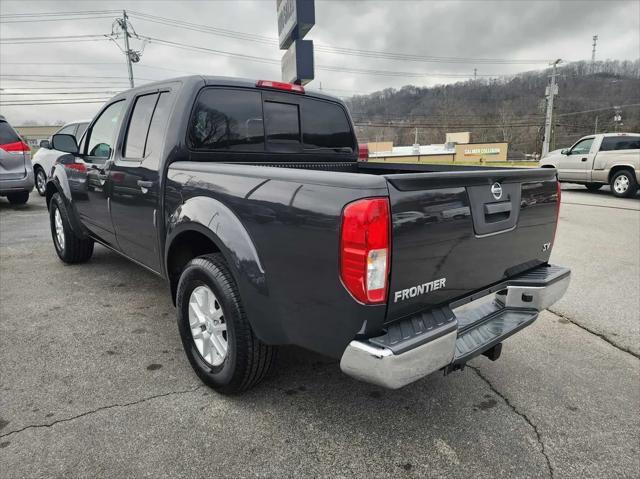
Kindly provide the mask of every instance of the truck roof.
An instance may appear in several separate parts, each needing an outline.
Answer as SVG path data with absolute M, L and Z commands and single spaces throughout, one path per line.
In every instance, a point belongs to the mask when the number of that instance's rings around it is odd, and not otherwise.
M 624 132 L 616 132 L 612 133 L 601 133 L 596 135 L 601 135 L 605 137 L 623 136 L 634 135 L 640 135 L 640 133 Z M 593 136 L 591 135 L 585 135 L 588 136 Z
M 187 76 L 182 76 L 145 84 L 122 92 L 114 96 L 113 98 L 127 95 L 132 92 L 147 90 L 151 87 L 165 85 L 169 83 L 179 82 L 187 85 L 201 83 L 203 80 L 206 86 L 222 86 L 239 87 L 259 89 L 263 89 L 256 86 L 258 80 L 253 79 L 219 76 L 195 75 L 189 75 Z M 327 95 L 322 92 L 305 88 L 304 96 L 322 99 L 343 104 L 343 101 L 334 96 Z

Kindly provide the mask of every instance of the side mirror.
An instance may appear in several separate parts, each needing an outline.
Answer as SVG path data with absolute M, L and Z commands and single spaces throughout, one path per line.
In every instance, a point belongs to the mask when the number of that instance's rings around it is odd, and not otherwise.
M 561 152 L 562 155 L 569 155 L 569 150 L 567 149 L 562 149 Z
M 50 140 L 41 140 L 39 144 L 40 148 L 51 149 L 51 145 L 49 141 Z
M 73 135 L 65 134 L 54 134 L 52 138 L 51 143 L 53 149 L 67 153 L 78 154 L 78 147 L 76 139 Z

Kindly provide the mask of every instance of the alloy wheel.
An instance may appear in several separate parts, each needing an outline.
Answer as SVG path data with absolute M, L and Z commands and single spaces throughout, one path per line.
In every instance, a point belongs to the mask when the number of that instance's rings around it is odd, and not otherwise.
M 207 364 L 214 366 L 220 366 L 224 361 L 228 352 L 228 345 L 227 326 L 221 305 L 214 293 L 208 286 L 198 286 L 192 291 L 189 301 L 189 324 L 193 340 L 200 354 Z
M 60 211 L 56 206 L 54 214 L 54 222 L 56 237 L 56 241 L 60 250 L 64 252 L 65 243 L 64 228 Z
M 630 183 L 629 178 L 624 175 L 620 175 L 615 179 L 614 184 L 614 190 L 619 194 L 623 194 L 628 190 Z
M 44 195 L 46 187 L 46 177 L 43 171 L 39 169 L 38 170 L 36 174 L 36 187 L 38 191 L 41 195 Z

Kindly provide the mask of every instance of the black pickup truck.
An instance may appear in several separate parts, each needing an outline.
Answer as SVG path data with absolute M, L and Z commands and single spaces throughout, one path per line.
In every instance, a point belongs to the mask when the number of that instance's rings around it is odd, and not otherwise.
M 193 76 L 146 85 L 121 93 L 108 102 L 90 124 L 78 146 L 73 135 L 53 135 L 53 148 L 69 153 L 60 158 L 45 189 L 53 241 L 58 257 L 70 264 L 89 260 L 96 241 L 166 279 L 177 309 L 178 325 L 187 358 L 202 381 L 224 394 L 245 391 L 265 376 L 273 362 L 276 345 L 292 344 L 339 359 L 341 370 L 355 378 L 396 389 L 438 370 L 452 372 L 480 353 L 497 360 L 503 340 L 533 322 L 539 313 L 561 297 L 569 284 L 570 270 L 548 264 L 558 219 L 560 192 L 554 169 L 512 169 L 376 164 L 359 157 L 359 148 L 348 111 L 338 99 L 288 83 Z

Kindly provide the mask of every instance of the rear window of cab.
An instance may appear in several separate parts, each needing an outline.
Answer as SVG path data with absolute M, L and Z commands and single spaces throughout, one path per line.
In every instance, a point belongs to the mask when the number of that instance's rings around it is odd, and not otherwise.
M 333 153 L 352 154 L 355 150 L 355 139 L 346 112 L 340 105 L 319 99 L 300 97 L 289 103 L 284 99 L 273 100 L 269 98 L 264 99 L 261 91 L 210 87 L 201 91 L 196 101 L 188 127 L 188 143 L 191 149 L 207 151 L 293 153 Z

